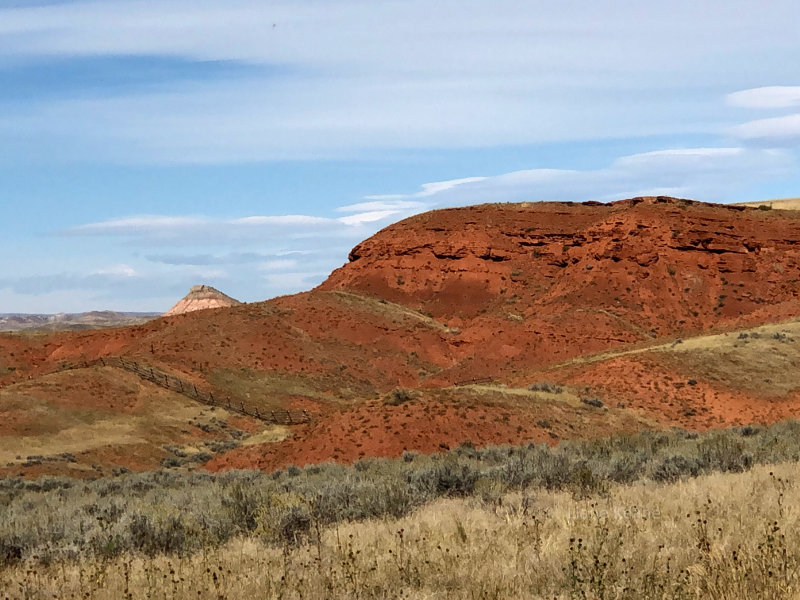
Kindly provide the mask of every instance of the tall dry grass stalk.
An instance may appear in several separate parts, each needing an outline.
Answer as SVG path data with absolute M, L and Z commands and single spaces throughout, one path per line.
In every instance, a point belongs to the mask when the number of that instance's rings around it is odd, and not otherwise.
M 185 557 L 147 557 L 128 555 L 102 560 L 96 558 L 43 565 L 31 559 L 0 572 L 0 598 L 178 599 L 183 598 L 244 600 L 253 598 L 352 599 L 406 598 L 411 599 L 571 598 L 592 599 L 709 598 L 713 599 L 800 598 L 800 494 L 797 462 L 772 466 L 759 466 L 745 473 L 718 473 L 667 485 L 648 482 L 611 486 L 606 493 L 581 500 L 566 492 L 532 491 L 495 496 L 438 500 L 401 519 L 382 519 L 323 528 L 314 523 L 306 543 L 287 541 L 282 547 L 263 543 L 260 536 L 270 540 L 268 520 L 260 518 L 255 534 Z

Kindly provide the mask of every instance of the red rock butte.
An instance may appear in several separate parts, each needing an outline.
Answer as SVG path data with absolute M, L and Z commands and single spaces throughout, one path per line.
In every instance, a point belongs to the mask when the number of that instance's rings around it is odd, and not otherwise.
M 0 392 L 15 395 L 18 408 L 0 415 L 0 428 L 21 436 L 43 426 L 28 408 L 34 391 L 50 406 L 86 406 L 86 385 L 117 386 L 117 373 L 87 369 L 61 372 L 63 365 L 90 363 L 104 356 L 123 356 L 166 372 L 253 410 L 308 410 L 312 421 L 292 426 L 292 437 L 273 442 L 253 442 L 215 457 L 206 469 L 257 468 L 266 470 L 329 460 L 348 462 L 367 456 L 399 456 L 404 451 L 431 452 L 469 440 L 476 444 L 537 443 L 677 426 L 695 430 L 774 421 L 797 415 L 800 403 L 800 211 L 703 203 L 664 197 L 642 197 L 616 202 L 491 204 L 431 211 L 395 223 L 354 247 L 346 263 L 315 290 L 243 305 L 207 286 L 198 286 L 165 317 L 132 327 L 45 336 L 0 336 Z M 549 381 L 564 387 L 564 393 L 540 392 L 529 385 Z M 153 457 L 162 451 L 163 441 L 153 444 Z M 60 421 L 55 419 L 49 439 L 57 433 Z M 86 453 L 86 465 L 99 459 Z M 406 388 L 397 401 L 394 389 Z
M 241 302 L 221 292 L 213 287 L 205 285 L 194 285 L 186 296 L 176 303 L 164 316 L 172 316 L 200 310 L 219 308 L 226 308 L 242 304 Z

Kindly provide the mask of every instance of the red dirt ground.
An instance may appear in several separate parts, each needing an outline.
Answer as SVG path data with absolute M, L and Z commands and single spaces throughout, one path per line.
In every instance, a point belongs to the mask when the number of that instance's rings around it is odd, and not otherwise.
M 467 388 L 450 389 L 433 392 L 420 392 L 411 400 L 396 406 L 385 401 L 369 401 L 355 407 L 341 409 L 313 423 L 296 430 L 294 438 L 281 443 L 240 448 L 219 457 L 205 466 L 211 470 L 254 467 L 265 470 L 329 461 L 350 462 L 366 457 L 398 457 L 405 451 L 432 453 L 455 447 L 468 440 L 479 447 L 492 444 L 555 443 L 560 439 L 573 437 L 590 438 L 617 432 L 630 432 L 651 427 L 650 423 L 633 415 L 582 406 L 576 407 L 557 400 L 505 397 L 502 390 L 480 391 Z
M 44 336 L 0 336 L 0 387 L 101 356 L 125 355 L 181 375 L 210 390 L 226 382 L 225 394 L 266 406 L 300 406 L 319 414 L 315 425 L 298 428 L 293 439 L 272 446 L 248 447 L 209 466 L 257 464 L 270 469 L 287 461 L 352 460 L 362 454 L 397 454 L 405 448 L 426 451 L 468 439 L 480 443 L 553 439 L 532 426 L 527 412 L 504 424 L 494 424 L 495 406 L 476 407 L 482 415 L 467 419 L 410 409 L 410 417 L 378 400 L 396 386 L 422 390 L 427 394 L 465 380 L 488 377 L 499 383 L 522 386 L 537 373 L 550 373 L 564 382 L 626 405 L 623 414 L 664 426 L 679 425 L 698 429 L 753 420 L 774 420 L 790 414 L 799 400 L 794 396 L 759 406 L 746 393 L 704 381 L 688 390 L 668 365 L 625 359 L 564 371 L 552 370 L 555 365 L 584 355 L 671 339 L 780 321 L 800 314 L 800 213 L 706 204 L 660 197 L 634 199 L 608 204 L 541 203 L 488 205 L 433 211 L 394 224 L 355 247 L 349 261 L 316 290 L 265 302 L 162 318 L 137 327 Z M 349 431 L 365 416 L 374 429 Z M 375 436 L 388 417 L 392 433 Z M 594 431 L 578 428 L 563 435 L 592 435 Z

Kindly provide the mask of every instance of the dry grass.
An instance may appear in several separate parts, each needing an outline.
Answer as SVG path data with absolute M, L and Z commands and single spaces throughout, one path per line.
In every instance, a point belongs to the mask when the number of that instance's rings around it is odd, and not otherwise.
M 281 425 L 272 425 L 263 431 L 248 437 L 240 444 L 243 446 L 255 445 L 267 443 L 277 443 L 292 437 L 292 433 L 288 426 Z
M 579 501 L 566 493 L 546 492 L 508 494 L 498 499 L 439 500 L 402 519 L 347 523 L 321 530 L 314 528 L 308 544 L 265 545 L 259 537 L 271 524 L 262 514 L 255 534 L 188 557 L 125 557 L 48 565 L 23 564 L 0 572 L 0 588 L 4 598 L 209 598 L 219 599 L 272 598 L 405 598 L 409 599 L 542 598 L 720 598 L 797 598 L 800 585 L 800 493 L 797 463 L 759 467 L 742 474 L 715 474 L 667 486 L 647 482 L 614 487 L 606 494 Z
M 183 445 L 184 441 L 209 436 L 197 428 L 218 429 L 217 424 L 225 422 L 232 414 L 222 409 L 212 410 L 181 395 L 142 381 L 133 374 L 108 367 L 95 367 L 85 370 L 84 377 L 77 376 L 75 370 L 53 373 L 31 381 L 0 389 L 0 413 L 6 419 L 0 432 L 0 466 L 10 466 L 24 463 L 28 455 L 55 456 L 64 453 L 77 454 L 109 448 L 132 447 L 146 444 L 158 449 L 167 444 Z M 228 437 L 220 433 L 211 437 Z
M 238 369 L 220 368 L 212 370 L 209 374 L 209 381 L 215 389 L 223 391 L 223 395 L 228 395 L 236 401 L 242 401 L 247 405 L 263 411 L 284 409 L 285 398 L 295 396 L 335 404 L 341 400 L 339 396 L 326 390 L 335 389 L 332 381 L 323 377 L 317 377 L 286 373 L 272 372 L 264 372 L 242 368 Z
M 800 361 L 800 322 L 792 321 L 759 327 L 744 331 L 688 339 L 665 350 L 674 354 L 685 373 L 700 379 L 724 382 L 729 388 L 746 390 L 757 395 L 784 396 L 800 387 L 800 372 L 796 369 Z
M 651 353 L 664 353 L 675 356 L 687 372 L 695 372 L 700 378 L 722 381 L 732 388 L 774 395 L 783 395 L 800 387 L 800 377 L 795 365 L 800 364 L 800 321 L 792 320 L 748 329 L 700 336 L 644 346 L 640 345 L 625 350 L 601 353 L 576 358 L 548 369 L 548 373 L 567 366 L 601 362 L 621 357 Z
M 382 299 L 374 298 L 350 292 L 338 290 L 327 292 L 317 292 L 321 294 L 328 294 L 336 298 L 347 306 L 394 320 L 406 318 L 443 332 L 450 331 L 447 326 L 432 318 L 408 307 Z
M 800 209 L 800 198 L 786 198 L 780 199 L 739 203 L 739 205 L 751 207 L 758 207 L 765 206 L 773 209 L 782 210 L 796 210 Z
M 526 388 L 519 388 L 488 384 L 472 384 L 448 389 L 467 390 L 480 398 L 486 397 L 485 403 L 497 402 L 497 397 L 503 398 L 505 405 L 529 405 L 533 403 L 543 403 L 580 408 L 584 406 L 581 400 L 582 395 L 573 388 L 566 386 L 556 393 L 533 390 Z

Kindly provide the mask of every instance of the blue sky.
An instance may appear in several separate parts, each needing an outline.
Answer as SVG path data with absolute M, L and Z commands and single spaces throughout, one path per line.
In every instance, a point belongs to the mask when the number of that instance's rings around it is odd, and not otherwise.
M 52 312 L 100 309 L 162 311 L 196 283 L 208 283 L 247 302 L 310 288 L 343 263 L 351 246 L 390 223 L 425 209 L 483 202 L 554 200 L 611 200 L 654 192 L 721 202 L 800 196 L 800 40 L 796 34 L 800 5 L 794 0 L 758 3 L 736 0 L 676 0 L 668 3 L 510 0 L 318 0 L 209 2 L 202 0 L 0 1 L 0 253 L 0 312 Z

